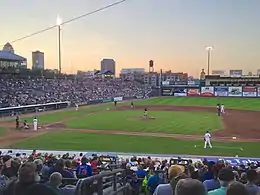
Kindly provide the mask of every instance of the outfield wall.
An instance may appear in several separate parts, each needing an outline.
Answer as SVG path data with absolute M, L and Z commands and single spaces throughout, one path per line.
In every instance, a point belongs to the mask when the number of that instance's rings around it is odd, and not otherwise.
M 164 96 L 192 96 L 213 97 L 237 97 L 256 98 L 260 98 L 260 87 L 246 86 L 232 86 L 228 87 L 224 86 L 205 86 L 201 87 L 197 86 L 162 86 L 161 91 L 161 95 Z
M 233 165 L 233 166 L 238 165 L 245 164 L 243 165 L 248 165 L 248 163 L 256 163 L 260 162 L 260 158 L 240 157 L 234 157 L 212 156 L 208 156 L 188 155 L 166 154 L 151 154 L 131 153 L 109 152 L 81 151 L 72 151 L 52 150 L 37 150 L 38 153 L 42 153 L 43 154 L 47 153 L 51 153 L 55 155 L 69 153 L 70 156 L 76 155 L 77 157 L 82 152 L 85 156 L 90 157 L 94 154 L 96 154 L 99 156 L 103 155 L 106 156 L 116 156 L 120 158 L 127 159 L 132 158 L 130 157 L 136 156 L 141 158 L 150 156 L 150 157 L 159 159 L 160 160 L 165 160 L 176 159 L 179 157 L 186 160 L 190 159 L 194 162 L 198 162 L 198 161 L 202 162 L 205 158 L 209 161 L 214 161 L 223 160 Z M 15 156 L 17 153 L 29 155 L 32 153 L 32 150 L 16 149 L 0 149 L 2 152 L 2 154 L 7 154 L 11 156 Z

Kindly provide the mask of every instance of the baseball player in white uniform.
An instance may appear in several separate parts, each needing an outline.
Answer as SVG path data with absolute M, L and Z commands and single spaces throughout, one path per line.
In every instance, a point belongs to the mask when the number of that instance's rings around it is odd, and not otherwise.
M 204 140 L 205 144 L 204 143 L 204 148 L 207 148 L 208 145 L 211 149 L 212 148 L 211 141 L 210 142 L 211 136 L 209 132 L 210 131 L 207 131 L 204 136 Z
M 76 110 L 77 112 L 78 110 L 78 104 L 75 104 Z
M 38 125 L 38 119 L 35 117 L 33 120 L 34 131 L 37 131 Z
M 221 113 L 224 114 L 225 114 L 225 108 L 224 104 L 221 104 Z

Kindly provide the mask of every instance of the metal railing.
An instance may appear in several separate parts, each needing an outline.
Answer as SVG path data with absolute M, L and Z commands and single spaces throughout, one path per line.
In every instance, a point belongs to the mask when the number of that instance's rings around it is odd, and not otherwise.
M 117 169 L 110 171 L 106 171 L 94 176 L 82 179 L 81 179 L 77 182 L 75 195 L 91 195 L 95 194 L 100 195 L 115 195 L 119 194 L 126 195 L 128 194 L 128 188 L 126 184 L 126 178 L 125 169 Z

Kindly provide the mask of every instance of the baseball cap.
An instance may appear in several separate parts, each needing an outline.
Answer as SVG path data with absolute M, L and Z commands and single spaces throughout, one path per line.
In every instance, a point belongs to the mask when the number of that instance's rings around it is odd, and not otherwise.
M 184 166 L 178 165 L 174 165 L 170 166 L 170 167 L 168 171 L 169 177 L 172 178 L 176 177 L 183 173 L 185 170 Z
M 223 168 L 219 170 L 218 176 L 219 180 L 224 181 L 230 181 L 234 180 L 235 175 L 234 174 L 232 169 L 230 168 Z

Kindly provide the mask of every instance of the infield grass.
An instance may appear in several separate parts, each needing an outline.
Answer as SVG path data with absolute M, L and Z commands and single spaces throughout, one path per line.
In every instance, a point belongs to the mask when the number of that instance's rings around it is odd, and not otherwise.
M 175 154 L 198 155 L 208 155 L 231 156 L 239 155 L 237 156 L 259 157 L 260 146 L 259 143 L 230 142 L 228 143 L 218 142 L 213 142 L 213 149 L 203 149 L 203 141 L 193 141 L 181 140 L 170 138 L 166 138 L 122 135 L 107 135 L 87 133 L 59 132 L 54 132 L 39 136 L 39 137 L 28 139 L 22 142 L 12 145 L 12 148 L 34 149 L 53 150 L 80 150 L 93 151 L 126 152 L 160 154 Z M 242 146 L 243 151 L 239 150 Z M 195 144 L 199 147 L 194 147 Z
M 158 98 L 154 98 L 148 99 L 141 101 L 136 102 L 136 105 L 168 105 L 189 106 L 199 106 L 216 107 L 217 103 L 222 103 L 225 105 L 226 109 L 233 108 L 231 109 L 236 109 L 255 110 L 260 111 L 260 97 L 258 98 L 242 98 L 222 97 L 218 97 L 220 98 L 214 97 L 162 97 Z
M 107 110 L 109 111 L 98 112 L 82 118 L 76 118 L 68 121 L 67 124 L 68 127 L 74 129 L 83 129 L 106 130 L 115 130 L 145 132 L 162 132 L 166 133 L 187 134 L 203 134 L 207 130 L 214 130 L 221 129 L 222 125 L 220 117 L 213 113 L 201 112 L 193 112 L 171 111 L 149 111 L 149 116 L 155 119 L 142 119 L 143 111 L 139 110 L 117 111 L 119 110 Z

